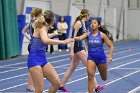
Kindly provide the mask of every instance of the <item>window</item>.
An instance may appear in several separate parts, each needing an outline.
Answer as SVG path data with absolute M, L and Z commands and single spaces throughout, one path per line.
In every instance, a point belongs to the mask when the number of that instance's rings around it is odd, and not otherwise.
M 128 0 L 128 8 L 131 9 L 140 9 L 140 0 Z

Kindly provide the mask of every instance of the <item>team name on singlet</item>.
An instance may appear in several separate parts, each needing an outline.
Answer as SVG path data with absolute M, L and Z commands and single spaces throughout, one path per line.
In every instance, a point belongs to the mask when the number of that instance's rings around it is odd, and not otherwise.
M 92 34 L 89 34 L 88 39 L 88 45 L 89 51 L 102 51 L 103 49 L 103 42 L 101 37 L 100 32 L 98 32 L 97 36 L 93 36 Z

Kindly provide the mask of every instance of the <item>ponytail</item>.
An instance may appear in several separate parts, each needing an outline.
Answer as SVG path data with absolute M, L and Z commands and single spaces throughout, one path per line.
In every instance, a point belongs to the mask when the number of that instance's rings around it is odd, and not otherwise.
M 76 19 L 74 23 L 74 24 L 78 21 L 82 19 L 81 15 L 79 15 Z
M 34 21 L 34 27 L 37 28 L 42 27 L 46 25 L 44 16 L 41 16 L 40 18 Z
M 101 26 L 98 28 L 99 30 L 100 31 L 107 35 L 108 38 L 110 33 L 108 30 L 105 26 Z
M 87 9 L 82 9 L 79 16 L 77 17 L 74 23 L 75 23 L 80 20 L 83 20 L 81 19 L 85 17 L 88 16 L 89 16 L 89 10 Z

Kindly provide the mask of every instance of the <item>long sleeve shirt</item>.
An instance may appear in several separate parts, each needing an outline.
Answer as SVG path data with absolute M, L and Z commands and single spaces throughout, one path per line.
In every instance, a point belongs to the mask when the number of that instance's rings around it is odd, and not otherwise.
M 68 27 L 67 23 L 65 21 L 64 23 L 58 22 L 57 26 L 58 28 L 58 32 L 62 33 L 66 33 L 66 31 Z

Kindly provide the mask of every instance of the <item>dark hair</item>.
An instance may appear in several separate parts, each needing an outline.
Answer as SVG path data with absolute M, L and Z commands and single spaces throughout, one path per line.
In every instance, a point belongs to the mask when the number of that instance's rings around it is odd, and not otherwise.
M 54 13 L 52 11 L 48 10 L 44 12 L 44 16 L 45 20 L 48 24 L 53 24 L 54 22 Z
M 61 18 L 63 18 L 64 19 L 63 23 L 64 21 L 65 23 L 65 18 L 62 16 L 59 17 L 59 22 L 61 22 Z
M 97 20 L 99 26 L 100 24 L 101 26 L 101 23 L 99 19 L 97 18 L 91 18 L 90 21 L 95 20 Z
M 103 25 L 98 28 L 99 30 L 100 31 L 107 35 L 109 38 L 110 33 L 107 28 Z
M 99 30 L 105 34 L 106 34 L 109 39 L 113 42 L 113 38 L 112 35 L 106 27 L 107 26 L 103 25 L 99 27 Z
M 110 33 L 109 32 L 107 28 L 103 25 L 101 25 L 101 23 L 98 18 L 92 18 L 91 21 L 94 20 L 96 20 L 98 24 L 99 25 L 101 26 L 97 29 L 102 32 L 108 36 L 109 36 Z

